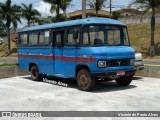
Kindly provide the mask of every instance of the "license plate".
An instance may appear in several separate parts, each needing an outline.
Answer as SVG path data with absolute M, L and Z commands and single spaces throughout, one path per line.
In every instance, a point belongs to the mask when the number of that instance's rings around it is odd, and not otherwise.
M 117 72 L 117 75 L 120 76 L 124 76 L 125 74 L 125 72 L 124 71 L 121 71 Z

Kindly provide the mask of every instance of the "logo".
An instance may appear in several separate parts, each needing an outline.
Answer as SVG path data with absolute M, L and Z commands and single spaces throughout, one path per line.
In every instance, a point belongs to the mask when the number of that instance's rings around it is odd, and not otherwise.
M 2 112 L 2 117 L 11 117 L 11 112 Z
M 11 117 L 18 118 L 28 118 L 26 117 L 31 118 L 29 117 L 35 118 L 42 117 L 42 113 L 40 112 L 28 112 L 30 111 L 26 112 L 10 112 L 6 111 L 8 112 L 2 112 L 2 117 L 6 117 L 4 118 L 8 117 L 7 118 Z
M 121 61 L 117 61 L 118 65 L 120 66 L 121 65 Z

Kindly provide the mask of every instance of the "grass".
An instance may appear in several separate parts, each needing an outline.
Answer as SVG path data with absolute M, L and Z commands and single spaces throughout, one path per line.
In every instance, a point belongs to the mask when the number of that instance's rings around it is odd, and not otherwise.
M 131 44 L 137 52 L 139 52 L 143 53 L 144 57 L 146 58 L 150 58 L 149 56 L 150 40 L 150 26 L 149 22 L 148 24 L 146 23 L 142 23 L 144 24 L 136 24 L 128 25 L 128 29 L 130 38 Z M 156 23 L 155 32 L 155 44 L 156 56 L 152 58 L 156 59 L 160 59 L 160 23 Z
M 6 39 L 5 42 L 0 45 L 0 57 L 17 57 L 17 46 L 15 42 L 11 41 L 11 51 L 12 52 L 8 53 L 8 43 Z
M 141 52 L 145 58 L 150 58 L 149 55 L 150 39 L 150 24 L 148 23 L 145 23 L 141 24 L 129 24 L 128 26 L 127 24 L 129 33 L 131 44 L 137 52 Z M 1 46 L 0 44 L 0 57 L 4 57 L 8 55 L 9 58 L 10 57 L 17 57 L 17 46 L 15 42 L 11 41 L 11 47 L 12 49 L 10 54 L 9 55 L 7 53 L 8 49 L 7 51 L 8 46 L 4 46 L 6 47 L 3 46 L 8 43 L 7 42 L 6 40 Z M 155 32 L 155 42 L 156 56 L 152 57 L 154 59 L 160 59 L 160 23 L 156 23 Z
M 144 55 L 145 59 L 160 59 L 160 56 L 156 56 L 158 55 L 152 57 Z
M 0 67 L 5 67 L 16 66 L 18 64 L 14 63 L 9 64 L 5 63 L 6 64 L 0 64 Z

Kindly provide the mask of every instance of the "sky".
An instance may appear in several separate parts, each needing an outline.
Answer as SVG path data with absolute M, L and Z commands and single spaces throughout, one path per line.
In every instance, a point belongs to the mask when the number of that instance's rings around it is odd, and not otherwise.
M 50 4 L 45 3 L 41 0 L 11 0 L 13 5 L 14 4 L 20 5 L 22 3 L 28 4 L 32 3 L 35 10 L 36 8 L 42 15 L 42 17 L 45 17 L 49 15 L 52 16 L 56 14 L 54 13 L 50 13 Z M 127 8 L 129 3 L 130 3 L 134 0 L 112 0 L 113 10 L 124 8 Z M 73 5 L 67 9 L 67 13 L 72 12 L 76 10 L 81 10 L 82 8 L 81 1 L 83 0 L 72 0 L 71 4 Z M 26 20 L 21 20 L 22 23 L 17 25 L 19 26 L 17 27 L 21 28 L 25 26 L 26 24 Z M 102 8 L 105 10 L 108 10 L 108 7 L 109 5 L 106 1 L 106 8 Z M 0 2 L 4 3 L 7 0 L 0 0 Z

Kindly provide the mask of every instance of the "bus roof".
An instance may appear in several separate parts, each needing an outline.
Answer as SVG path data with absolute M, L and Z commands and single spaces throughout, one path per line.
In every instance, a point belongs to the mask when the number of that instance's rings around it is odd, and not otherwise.
M 46 29 L 57 28 L 71 26 L 77 25 L 81 25 L 94 24 L 100 24 L 115 25 L 120 25 L 124 26 L 126 25 L 121 22 L 120 21 L 107 18 L 94 17 L 90 17 L 90 18 L 81 19 L 77 20 L 68 21 L 55 23 L 47 24 L 36 26 L 28 27 L 23 29 L 17 32 L 20 32 L 18 33 L 23 32 L 31 31 L 40 30 Z

